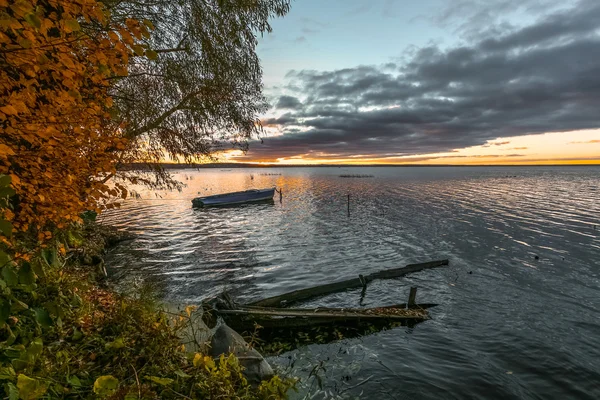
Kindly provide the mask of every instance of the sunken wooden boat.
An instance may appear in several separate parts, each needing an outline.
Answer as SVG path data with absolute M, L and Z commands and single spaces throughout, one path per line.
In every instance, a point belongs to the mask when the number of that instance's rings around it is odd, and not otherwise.
M 258 325 L 266 329 L 304 328 L 327 325 L 338 327 L 343 326 L 356 326 L 368 324 L 380 324 L 397 323 L 401 325 L 413 326 L 418 323 L 429 319 L 428 309 L 437 305 L 428 303 L 422 304 L 416 304 L 417 287 L 411 287 L 407 303 L 373 308 L 333 308 L 321 307 L 308 309 L 304 308 L 288 308 L 291 304 L 341 291 L 362 287 L 361 300 L 365 294 L 368 283 L 377 279 L 392 279 L 428 269 L 441 267 L 449 265 L 449 260 L 439 260 L 430 262 L 409 265 L 405 267 L 380 271 L 367 275 L 328 284 L 291 292 L 243 305 L 237 303 L 226 293 L 222 293 L 219 297 L 211 299 L 203 303 L 205 321 L 210 327 L 216 322 L 216 318 L 220 317 L 233 329 L 243 332 L 250 332 Z
M 192 201 L 193 207 L 200 207 L 215 206 L 230 205 L 265 201 L 272 200 L 276 189 L 274 186 L 273 188 L 261 189 L 252 189 L 244 191 L 234 192 L 215 195 L 195 198 Z
M 436 306 L 436 304 L 415 304 L 409 307 L 405 304 L 373 308 L 327 308 L 321 307 L 312 309 L 292 308 L 273 308 L 246 306 L 237 306 L 233 309 L 213 309 L 208 312 L 215 314 L 211 317 L 220 316 L 229 326 L 238 331 L 252 331 L 258 325 L 264 328 L 304 328 L 322 325 L 333 325 L 337 326 L 346 325 L 359 325 L 363 323 L 373 324 L 384 322 L 397 322 L 403 325 L 412 325 L 430 319 L 427 309 Z

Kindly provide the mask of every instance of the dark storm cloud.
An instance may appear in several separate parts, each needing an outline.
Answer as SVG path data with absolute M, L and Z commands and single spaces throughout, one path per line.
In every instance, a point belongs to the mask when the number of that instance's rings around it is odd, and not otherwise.
M 302 107 L 302 103 L 298 100 L 298 98 L 291 96 L 280 96 L 275 106 L 275 108 L 280 109 L 298 109 Z
M 340 156 L 388 157 L 443 152 L 485 143 L 496 138 L 538 133 L 600 128 L 600 118 L 600 1 L 579 1 L 575 7 L 546 15 L 532 25 L 516 29 L 508 27 L 494 37 L 485 36 L 481 39 L 459 47 L 444 50 L 434 45 L 417 50 L 406 63 L 379 67 L 363 66 L 326 72 L 308 71 L 291 71 L 287 76 L 289 81 L 288 90 L 294 91 L 298 97 L 281 96 L 275 107 L 292 111 L 267 123 L 279 125 L 284 135 L 264 139 L 264 145 L 252 145 L 247 158 L 264 159 L 326 153 Z

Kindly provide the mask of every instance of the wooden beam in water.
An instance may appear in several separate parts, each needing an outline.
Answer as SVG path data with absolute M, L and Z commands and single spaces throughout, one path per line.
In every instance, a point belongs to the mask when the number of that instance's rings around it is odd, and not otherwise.
M 375 279 L 388 279 L 400 277 L 404 276 L 411 273 L 418 272 L 423 270 L 435 268 L 449 265 L 449 260 L 440 260 L 424 263 L 414 264 L 408 265 L 405 267 L 387 270 L 380 271 L 366 276 L 367 281 L 371 281 Z
M 412 264 L 402 268 L 380 271 L 363 277 L 363 279 L 357 278 L 342 281 L 310 288 L 302 289 L 247 304 L 251 306 L 272 307 L 278 307 L 320 296 L 356 288 L 364 287 L 364 282 L 370 282 L 376 279 L 392 279 L 423 270 L 444 266 L 449 264 L 449 260 L 439 260 L 430 262 L 417 264 Z
M 285 304 L 288 304 L 327 294 L 343 291 L 354 288 L 360 288 L 364 286 L 359 278 L 352 279 L 305 289 L 302 289 L 250 303 L 248 305 L 266 307 L 279 307 Z
M 410 308 L 415 306 L 416 305 L 416 301 L 417 287 L 411 287 L 410 290 L 407 308 Z
M 373 323 L 385 321 L 418 322 L 430 319 L 426 310 L 427 305 L 419 305 L 412 311 L 392 306 L 373 309 L 320 309 L 316 310 L 310 309 L 273 309 L 256 307 L 233 310 L 217 310 L 216 313 L 225 319 L 226 323 L 234 329 L 253 329 L 255 322 L 266 328 L 305 327 L 319 325 L 353 324 L 362 322 Z M 405 312 L 394 314 L 391 309 Z M 385 309 L 391 310 L 386 314 Z

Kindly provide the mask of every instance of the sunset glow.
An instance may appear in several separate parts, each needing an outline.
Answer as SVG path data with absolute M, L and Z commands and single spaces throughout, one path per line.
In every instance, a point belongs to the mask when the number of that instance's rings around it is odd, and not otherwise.
M 326 164 L 348 164 L 352 165 L 377 164 L 454 165 L 528 165 L 551 164 L 580 164 L 600 165 L 600 130 L 586 130 L 584 131 L 559 132 L 536 135 L 528 135 L 509 138 L 500 138 L 490 141 L 484 145 L 456 149 L 451 152 L 401 156 L 366 157 L 359 154 L 351 157 L 339 157 L 333 154 L 310 152 L 292 157 L 264 160 L 252 158 L 253 146 L 245 155 L 242 151 L 236 150 L 223 153 L 221 160 L 225 162 L 238 162 L 266 164 L 301 165 Z M 254 146 L 261 146 L 258 142 Z

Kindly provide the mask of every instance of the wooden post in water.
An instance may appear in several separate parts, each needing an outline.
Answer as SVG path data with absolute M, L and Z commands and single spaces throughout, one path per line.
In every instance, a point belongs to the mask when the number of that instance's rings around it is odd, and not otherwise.
M 361 306 L 365 304 L 363 304 L 364 298 L 366 294 L 367 285 L 367 281 L 363 275 L 361 274 L 359 274 L 359 280 L 361 281 L 362 285 L 362 289 L 359 303 Z
M 348 194 L 347 197 L 347 214 L 349 218 L 350 215 L 350 194 Z
M 416 304 L 416 299 L 417 287 L 411 287 L 410 289 L 409 300 L 408 298 L 407 308 L 410 308 L 415 306 Z
M 282 188 L 280 188 L 279 191 L 280 203 L 282 203 Z

